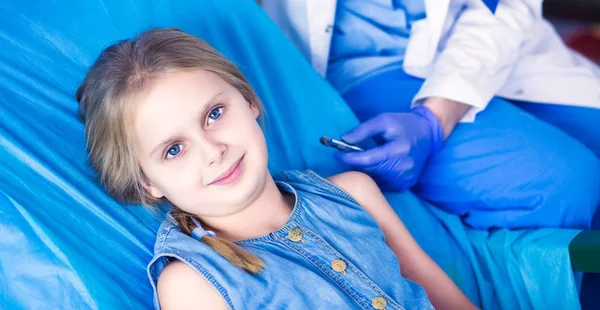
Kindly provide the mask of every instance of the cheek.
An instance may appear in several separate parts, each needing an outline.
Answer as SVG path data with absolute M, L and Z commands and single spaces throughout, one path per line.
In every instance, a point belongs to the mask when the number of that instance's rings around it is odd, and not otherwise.
M 257 145 L 258 149 L 259 147 L 261 151 L 262 152 L 266 154 L 267 150 L 266 145 L 266 141 L 264 133 L 258 124 L 255 123 L 255 124 L 253 132 L 253 140 Z
M 200 202 L 205 201 L 205 192 L 197 178 L 180 176 L 182 177 L 173 178 L 168 184 L 164 184 L 166 189 L 166 195 L 167 199 L 184 210 L 188 211 L 192 207 L 197 206 Z
M 253 119 L 249 119 L 245 124 L 243 132 L 246 138 L 246 140 L 251 141 L 254 143 L 261 141 L 264 141 L 264 134 L 259 124 Z
M 226 124 L 218 130 L 217 136 L 217 140 L 230 146 L 244 146 L 253 147 L 259 139 L 264 139 L 260 126 L 252 119 L 238 117 Z
M 188 166 L 182 165 L 179 167 L 170 167 L 167 165 L 155 170 L 155 179 L 160 181 L 159 186 L 165 194 L 170 200 L 174 197 L 178 197 L 178 195 L 184 195 L 193 190 L 198 191 L 200 182 L 200 178 L 196 171 Z

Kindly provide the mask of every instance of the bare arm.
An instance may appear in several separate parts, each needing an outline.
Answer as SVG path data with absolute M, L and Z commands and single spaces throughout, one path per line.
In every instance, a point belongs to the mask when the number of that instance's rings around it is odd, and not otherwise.
M 477 309 L 437 264 L 421 249 L 387 201 L 375 183 L 368 175 L 358 172 L 347 172 L 329 178 L 329 180 L 353 196 L 357 202 L 371 214 L 385 234 L 388 246 L 394 251 L 400 263 L 403 276 L 420 284 L 426 291 L 435 309 Z
M 438 51 L 431 65 L 426 68 L 419 65 L 411 66 L 412 61 L 407 61 L 404 68 L 408 74 L 427 78 L 413 101 L 422 102 L 440 119 L 447 138 L 457 122 L 452 120 L 457 113 L 462 116 L 472 107 L 478 112 L 485 109 L 490 101 L 508 80 L 518 61 L 523 42 L 525 42 L 532 26 L 543 18 L 542 9 L 543 0 L 500 0 L 496 10 L 493 14 L 481 0 L 467 0 L 462 4 L 463 9 L 457 11 L 450 9 L 448 18 L 455 21 L 443 36 L 448 38 L 443 45 L 438 46 Z M 408 47 L 406 59 L 416 58 L 421 49 Z M 410 35 L 424 38 L 428 36 L 427 31 L 417 30 Z M 467 109 L 459 108 L 463 104 Z M 432 21 L 433 24 L 442 20 Z
M 202 309 L 228 309 L 226 302 L 216 290 L 210 285 L 206 279 L 193 269 L 184 263 L 179 261 L 173 261 L 162 271 L 159 277 L 157 288 L 159 301 L 161 308 L 165 310 Z
M 423 106 L 428 107 L 439 120 L 444 132 L 444 139 L 448 138 L 454 129 L 456 125 L 465 114 L 469 110 L 470 106 L 459 102 L 444 98 L 438 97 L 429 97 L 424 101 Z

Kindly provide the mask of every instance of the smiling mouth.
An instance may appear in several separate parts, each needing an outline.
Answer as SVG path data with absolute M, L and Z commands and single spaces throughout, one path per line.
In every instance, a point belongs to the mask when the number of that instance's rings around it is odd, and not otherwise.
M 208 185 L 224 185 L 234 183 L 241 175 L 243 164 L 243 162 L 244 156 L 243 156 L 233 164 L 230 168 L 220 175 L 213 181 Z

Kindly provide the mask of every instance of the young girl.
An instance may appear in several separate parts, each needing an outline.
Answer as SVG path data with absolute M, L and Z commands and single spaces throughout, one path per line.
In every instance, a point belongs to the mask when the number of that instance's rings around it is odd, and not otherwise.
M 265 138 L 256 120 L 261 116 L 262 107 L 259 99 L 238 69 L 203 41 L 177 29 L 150 30 L 132 41 L 125 40 L 106 49 L 92 67 L 77 93 L 92 165 L 109 194 L 121 202 L 141 204 L 151 207 L 162 201 L 169 202 L 171 210 L 159 230 L 155 246 L 155 256 L 148 266 L 148 272 L 155 294 L 155 307 L 166 309 L 351 309 L 430 309 L 433 305 L 440 309 L 466 309 L 474 307 L 437 265 L 421 250 L 370 177 L 357 172 L 349 172 L 324 179 L 310 171 L 292 171 L 281 173 L 276 182 L 268 170 Z

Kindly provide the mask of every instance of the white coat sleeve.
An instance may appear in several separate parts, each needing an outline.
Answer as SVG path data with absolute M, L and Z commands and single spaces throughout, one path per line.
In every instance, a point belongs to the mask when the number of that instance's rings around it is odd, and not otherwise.
M 487 9 L 481 0 L 469 0 L 457 17 L 445 43 L 438 46 L 438 51 L 433 64 L 422 87 L 413 100 L 413 105 L 420 104 L 426 98 L 435 96 L 454 100 L 472 106 L 465 116 L 461 121 L 466 122 L 474 120 L 475 114 L 484 109 L 492 98 L 507 80 L 519 54 L 519 49 L 530 26 L 537 19 L 542 19 L 542 0 L 501 0 L 494 15 Z

